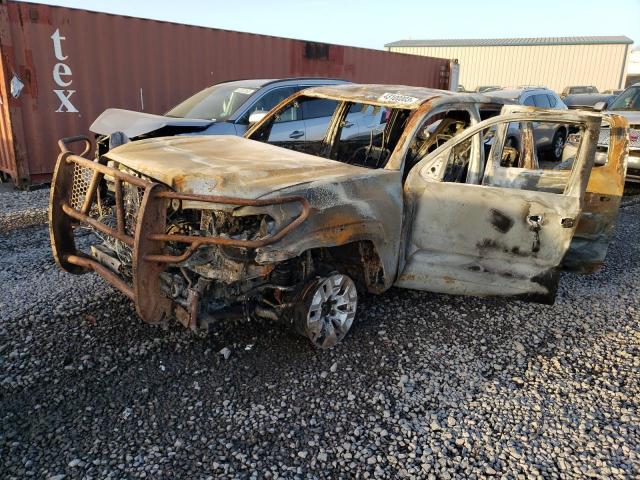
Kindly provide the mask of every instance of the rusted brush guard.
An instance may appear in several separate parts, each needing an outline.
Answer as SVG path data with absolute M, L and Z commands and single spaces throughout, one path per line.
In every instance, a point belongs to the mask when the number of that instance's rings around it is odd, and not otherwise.
M 255 249 L 275 243 L 301 224 L 308 217 L 310 210 L 309 202 L 302 196 L 284 196 L 277 198 L 256 200 L 221 196 L 186 194 L 175 192 L 165 185 L 135 176 L 84 157 L 91 149 L 91 140 L 83 135 L 62 139 L 58 142 L 61 152 L 58 157 L 52 182 L 49 217 L 49 225 L 52 250 L 57 263 L 63 270 L 76 274 L 80 274 L 95 271 L 135 302 L 137 312 L 147 323 L 159 323 L 174 314 L 186 327 L 195 328 L 197 323 L 199 292 L 191 290 L 188 310 L 172 301 L 161 292 L 160 274 L 170 265 L 184 262 L 199 248 L 205 245 L 219 245 Z M 242 206 L 263 206 L 299 203 L 302 209 L 299 215 L 287 225 L 272 235 L 259 240 L 243 240 L 220 237 L 206 237 L 166 234 L 166 215 L 168 203 L 174 200 L 202 202 L 214 204 Z M 86 225 L 129 246 L 132 250 L 132 281 L 130 285 L 114 271 L 91 256 L 76 249 L 74 234 L 74 229 L 82 224 Z M 97 189 L 104 175 L 112 176 L 114 183 L 116 229 L 90 216 L 91 209 L 95 202 Z M 142 189 L 143 193 L 135 221 L 135 231 L 133 235 L 127 232 L 125 221 L 124 184 L 128 184 Z M 188 244 L 186 250 L 180 255 L 165 254 L 165 247 L 168 242 Z M 84 150 L 79 156 L 68 150 L 69 144 L 84 142 Z

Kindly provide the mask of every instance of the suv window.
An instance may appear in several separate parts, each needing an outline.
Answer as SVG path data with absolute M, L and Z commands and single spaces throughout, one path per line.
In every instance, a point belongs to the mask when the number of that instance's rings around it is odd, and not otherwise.
M 366 114 L 373 110 L 374 106 L 366 105 L 358 103 L 353 103 L 350 107 L 348 112 L 349 114 L 356 113 L 361 113 Z
M 292 95 L 296 91 L 294 87 L 280 87 L 269 91 L 257 100 L 242 117 L 237 122 L 243 124 L 248 124 L 250 115 L 256 111 L 264 111 L 268 112 L 284 99 Z
M 547 95 L 543 94 L 538 94 L 533 96 L 534 102 L 535 102 L 535 106 L 539 108 L 543 108 L 547 109 L 550 108 L 550 103 L 548 98 Z
M 302 109 L 297 101 L 295 101 L 286 108 L 280 111 L 280 113 L 275 116 L 274 121 L 275 124 L 295 121 L 302 121 Z
M 535 105 L 533 96 L 529 96 L 524 100 L 523 105 L 528 106 L 535 106 L 533 107 L 537 106 Z
M 547 94 L 548 99 L 550 104 L 551 109 L 552 108 L 556 107 L 557 103 L 557 100 L 555 96 L 550 94 Z
M 310 119 L 326 117 L 331 117 L 335 111 L 338 104 L 338 102 L 334 100 L 322 99 L 314 99 L 303 102 L 303 118 L 307 120 Z

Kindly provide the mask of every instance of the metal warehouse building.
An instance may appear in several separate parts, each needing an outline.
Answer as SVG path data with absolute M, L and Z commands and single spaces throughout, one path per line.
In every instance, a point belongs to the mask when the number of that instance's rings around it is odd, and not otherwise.
M 559 92 L 569 85 L 594 85 L 600 90 L 624 87 L 627 60 L 633 41 L 625 36 L 592 36 L 584 37 L 485 39 L 421 40 L 403 40 L 385 44 L 387 51 L 453 59 L 457 59 L 460 65 L 459 83 L 468 90 L 484 85 L 514 86 L 523 85 L 544 85 Z

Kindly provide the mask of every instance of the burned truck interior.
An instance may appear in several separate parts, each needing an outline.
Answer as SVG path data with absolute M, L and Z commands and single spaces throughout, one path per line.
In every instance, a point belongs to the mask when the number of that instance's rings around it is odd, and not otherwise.
M 349 164 L 373 169 L 384 168 L 406 129 L 413 109 L 381 107 L 375 104 L 360 103 L 313 97 L 302 95 L 274 109 L 265 122 L 247 134 L 247 138 Z M 404 178 L 417 162 L 440 146 L 472 125 L 472 116 L 469 110 L 453 107 L 427 116 L 413 137 L 407 149 L 405 163 L 403 168 Z M 323 132 L 314 142 L 304 138 L 294 139 L 286 139 L 276 138 L 272 133 L 273 127 L 302 117 L 317 104 L 324 104 L 326 123 L 319 125 Z M 381 112 L 378 127 L 360 135 L 347 135 L 352 125 L 348 118 L 351 113 L 365 110 L 369 108 Z M 490 118 L 499 114 L 504 103 L 491 103 L 486 101 L 478 103 L 478 121 Z
M 248 133 L 247 138 L 320 157 L 339 161 L 347 164 L 376 169 L 385 167 L 390 156 L 394 150 L 406 126 L 411 110 L 398 108 L 388 109 L 376 105 L 351 102 L 342 102 L 312 97 L 299 96 L 290 102 L 276 109 L 260 127 Z M 272 132 L 275 125 L 298 118 L 306 112 L 315 108 L 314 105 L 319 103 L 328 104 L 327 121 L 319 126 L 325 131 L 317 141 L 309 141 L 303 138 L 282 141 L 273 138 Z M 362 134 L 348 135 L 352 126 L 346 117 L 351 113 L 358 112 L 372 107 L 375 116 L 380 116 L 379 127 Z

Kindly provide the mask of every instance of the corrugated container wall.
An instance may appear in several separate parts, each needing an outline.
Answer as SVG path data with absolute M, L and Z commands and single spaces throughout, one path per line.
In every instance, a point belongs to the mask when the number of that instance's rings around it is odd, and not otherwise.
M 582 45 L 569 45 L 503 46 L 452 46 L 448 47 L 420 46 L 389 46 L 388 50 L 392 52 L 457 59 L 460 65 L 460 74 L 459 83 L 469 90 L 485 85 L 511 86 L 528 85 L 544 85 L 558 92 L 571 85 L 595 85 L 599 90 L 623 88 L 628 46 L 624 44 Z
M 105 108 L 114 107 L 160 113 L 206 86 L 228 80 L 244 78 L 276 78 L 296 76 L 318 76 L 339 78 L 359 82 L 404 84 L 447 89 L 449 82 L 449 60 L 390 53 L 382 51 L 310 42 L 119 16 L 53 6 L 0 0 L 0 41 L 2 58 L 1 71 L 0 170 L 11 176 L 17 184 L 35 183 L 50 180 L 57 153 L 56 141 L 62 137 L 88 133 L 87 127 Z

